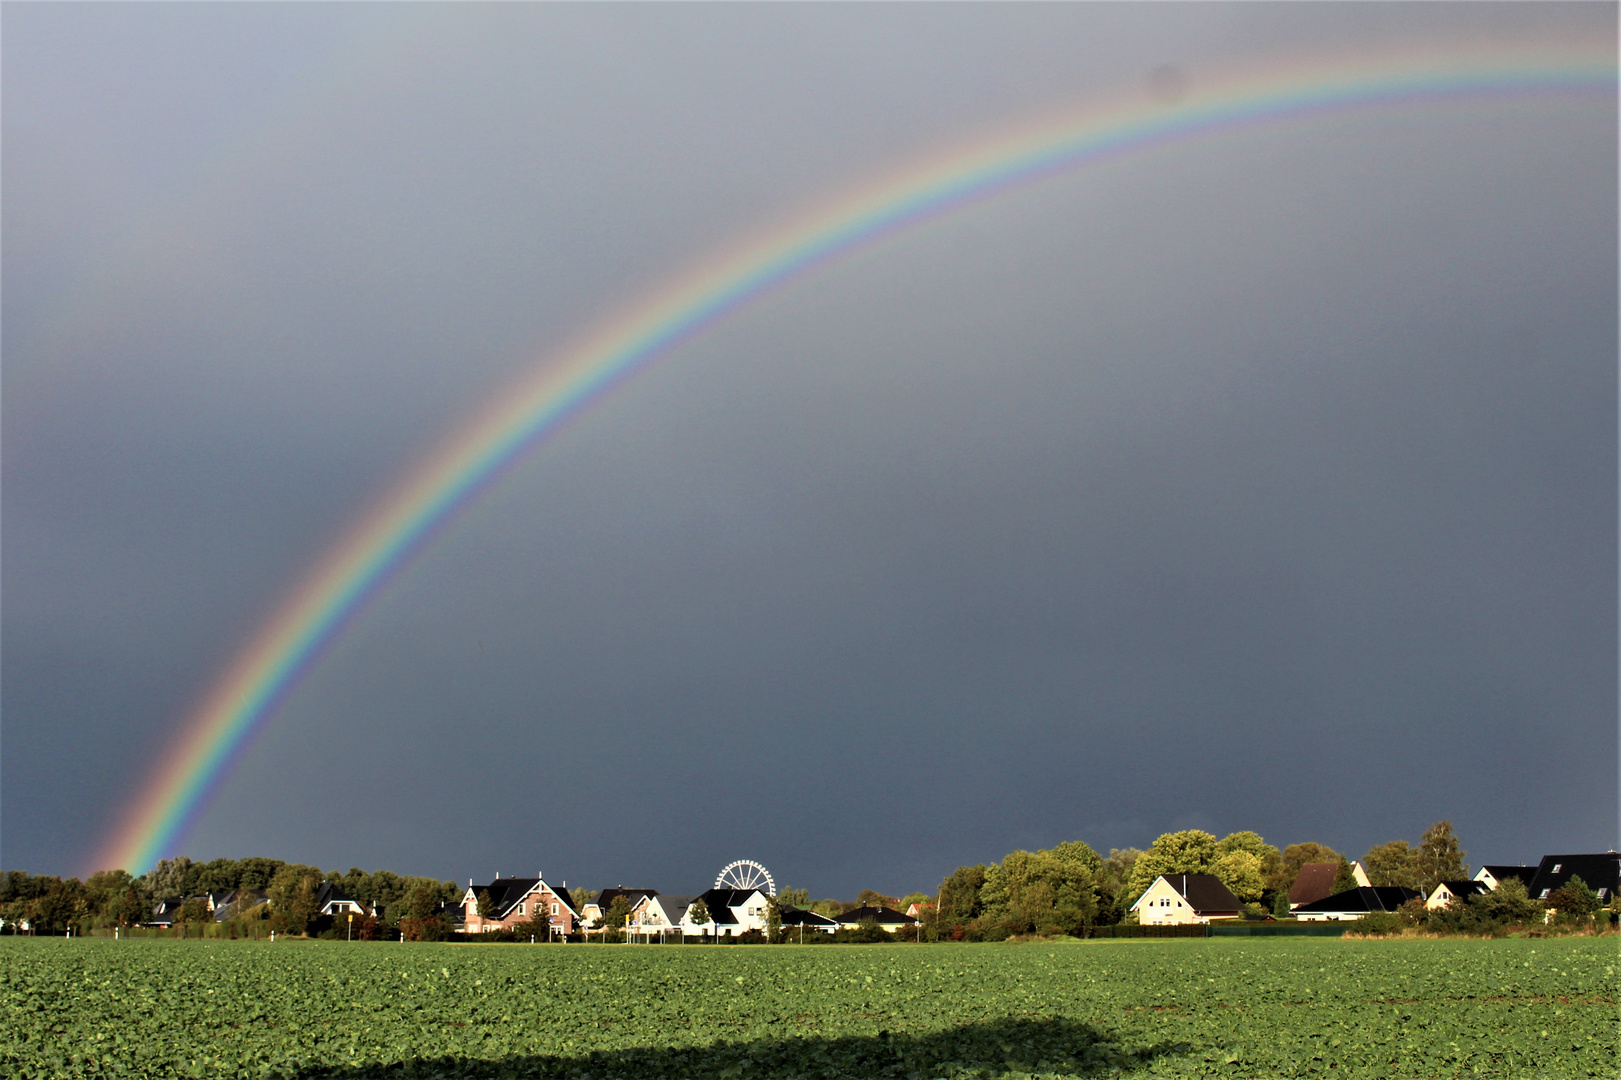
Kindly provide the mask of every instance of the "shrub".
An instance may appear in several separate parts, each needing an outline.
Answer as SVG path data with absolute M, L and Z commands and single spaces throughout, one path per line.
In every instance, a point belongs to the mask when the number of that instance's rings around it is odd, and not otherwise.
M 1403 919 L 1399 914 L 1390 912 L 1371 912 L 1351 922 L 1346 930 L 1346 935 L 1365 937 L 1371 936 L 1398 935 L 1402 932 L 1405 924 Z

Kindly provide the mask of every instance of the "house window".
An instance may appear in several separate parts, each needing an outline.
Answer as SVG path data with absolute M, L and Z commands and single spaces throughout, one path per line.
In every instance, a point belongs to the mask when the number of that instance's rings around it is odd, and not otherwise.
M 1539 895 L 1539 899 L 1545 899 L 1548 895 L 1551 890 L 1548 888 L 1544 888 Z
M 1600 887 L 1597 891 L 1596 896 L 1597 894 L 1598 899 L 1603 900 L 1607 891 L 1607 887 Z
M 1551 872 L 1554 874 L 1558 874 L 1561 870 L 1562 864 L 1555 864 L 1553 867 Z
M 518 915 L 526 915 L 526 903 L 520 903 L 518 906 Z
M 559 905 L 555 902 L 551 904 L 550 914 L 557 915 L 559 912 Z

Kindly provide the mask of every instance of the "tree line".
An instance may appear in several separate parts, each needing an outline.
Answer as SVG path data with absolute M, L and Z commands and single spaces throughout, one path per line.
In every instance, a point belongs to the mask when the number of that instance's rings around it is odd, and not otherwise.
M 999 864 L 960 866 L 940 884 L 935 907 L 924 918 L 924 938 L 930 940 L 998 940 L 1021 935 L 1083 934 L 1089 928 L 1127 921 L 1130 908 L 1160 875 L 1209 874 L 1217 878 L 1256 915 L 1288 913 L 1288 894 L 1305 865 L 1323 863 L 1336 864 L 1335 892 L 1356 886 L 1350 859 L 1318 841 L 1292 844 L 1280 850 L 1253 831 L 1233 832 L 1222 838 L 1196 828 L 1162 834 L 1146 849 L 1111 849 L 1106 858 L 1082 841 L 1067 841 L 1047 850 L 1011 852 Z M 1439 882 L 1467 877 L 1466 857 L 1450 822 L 1442 820 L 1425 831 L 1417 846 L 1401 839 L 1373 847 L 1361 861 L 1373 885 L 1403 885 L 1428 892 Z
M 369 910 L 375 907 L 383 915 L 359 920 L 359 929 L 369 936 L 402 929 L 434 935 L 442 904 L 458 902 L 462 893 L 455 883 L 381 870 L 370 873 L 352 867 L 346 874 L 270 858 L 218 859 L 202 864 L 183 857 L 161 860 L 147 873 L 135 877 L 122 870 L 98 872 L 83 880 L 13 871 L 0 872 L 0 916 L 9 932 L 25 922 L 37 933 L 87 932 L 114 927 L 132 927 L 151 921 L 156 904 L 172 898 L 183 902 L 174 917 L 182 928 L 222 924 L 229 933 L 307 933 L 320 922 L 315 901 L 322 884 L 331 883 Z M 237 891 L 240 901 L 227 911 L 209 911 L 205 894 L 225 895 Z

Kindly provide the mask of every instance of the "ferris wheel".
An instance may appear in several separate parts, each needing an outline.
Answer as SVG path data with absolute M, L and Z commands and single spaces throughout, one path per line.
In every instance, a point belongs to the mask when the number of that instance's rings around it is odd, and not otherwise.
M 768 870 L 761 864 L 752 860 L 737 860 L 724 867 L 717 877 L 714 887 L 744 890 L 758 889 L 773 897 L 776 895 L 774 880 Z

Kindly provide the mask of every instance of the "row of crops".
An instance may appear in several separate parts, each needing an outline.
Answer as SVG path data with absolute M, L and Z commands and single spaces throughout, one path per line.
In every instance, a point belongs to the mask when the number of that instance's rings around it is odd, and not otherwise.
M 1499 941 L 1256 939 L 1096 942 L 1087 944 L 744 949 L 213 942 L 0 939 L 0 1075 L 11 1077 L 626 1077 L 635 1078 L 1061 1076 L 1614 1077 L 1619 1057 L 1615 937 Z

